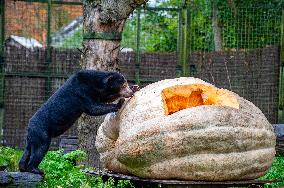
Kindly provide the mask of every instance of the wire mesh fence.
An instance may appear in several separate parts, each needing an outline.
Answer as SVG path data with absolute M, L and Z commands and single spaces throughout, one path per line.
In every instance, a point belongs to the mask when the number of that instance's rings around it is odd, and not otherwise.
M 125 26 L 121 48 L 120 63 L 121 71 L 131 83 L 135 82 L 143 86 L 155 81 L 180 76 L 180 72 L 189 72 L 191 76 L 198 77 L 219 87 L 230 89 L 257 105 L 263 112 L 272 124 L 278 121 L 279 102 L 283 97 L 283 73 L 280 80 L 280 55 L 282 8 L 278 6 L 268 6 L 256 7 L 219 3 L 216 10 L 210 1 L 193 1 L 193 3 L 176 8 L 144 7 L 135 11 L 128 20 Z M 0 78 L 1 100 L 4 105 L 4 112 L 2 124 L 3 132 L 2 144 L 23 148 L 28 120 L 46 99 L 73 73 L 80 69 L 80 52 L 75 48 L 81 48 L 82 40 L 82 6 L 80 1 L 37 1 L 33 0 L 11 1 L 5 0 L 5 45 L 3 70 Z M 68 135 L 76 135 L 76 125 L 65 134 Z M 54 139 L 52 145 L 57 148 L 59 139 Z
M 283 59 L 281 53 L 283 54 L 283 41 L 281 44 L 281 36 L 283 39 L 283 6 L 272 3 L 260 4 L 255 1 L 249 3 L 233 1 L 224 2 L 214 1 L 210 2 L 206 1 L 198 1 L 190 5 L 189 38 L 189 56 L 195 56 L 198 51 L 201 57 L 197 60 L 190 61 L 189 70 L 193 76 L 200 77 L 221 87 L 231 89 L 260 107 L 271 122 L 284 122 L 283 109 L 284 104 L 283 65 L 279 62 Z M 209 58 L 213 52 L 220 55 L 219 60 Z M 208 77 L 200 76 L 202 72 L 207 72 Z M 218 63 L 222 62 L 222 66 L 217 71 L 215 66 L 220 66 Z M 212 2 L 218 2 L 216 8 Z M 223 77 L 217 81 L 219 77 Z M 273 114 L 274 118 L 270 118 Z

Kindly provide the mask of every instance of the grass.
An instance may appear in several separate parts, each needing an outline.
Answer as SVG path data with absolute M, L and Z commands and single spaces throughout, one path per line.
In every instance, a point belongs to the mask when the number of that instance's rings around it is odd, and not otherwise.
M 72 152 L 65 155 L 61 149 L 57 151 L 50 151 L 48 152 L 40 166 L 41 169 L 45 171 L 45 176 L 44 181 L 40 185 L 41 188 L 48 188 L 52 187 L 61 188 L 67 187 L 82 188 L 112 188 L 117 187 L 119 188 L 134 187 L 130 181 L 126 180 L 122 180 L 116 183 L 111 179 L 104 183 L 101 177 L 92 177 L 87 175 L 82 171 L 85 167 L 84 166 L 76 165 L 86 158 L 86 153 L 82 151 L 78 150 Z M 259 180 L 281 180 L 277 183 L 268 184 L 264 187 L 279 187 L 284 186 L 284 156 L 280 156 L 276 156 L 272 165 L 269 170 L 264 176 L 259 178 Z M 0 165 L 8 165 L 8 171 L 18 171 L 18 162 L 22 154 L 22 151 L 18 149 L 14 149 L 7 147 L 0 147 Z
M 272 165 L 269 170 L 264 176 L 259 178 L 261 180 L 279 180 L 282 181 L 278 183 L 274 183 L 265 185 L 265 187 L 280 187 L 284 186 L 284 156 L 278 156 L 280 155 L 276 156 Z

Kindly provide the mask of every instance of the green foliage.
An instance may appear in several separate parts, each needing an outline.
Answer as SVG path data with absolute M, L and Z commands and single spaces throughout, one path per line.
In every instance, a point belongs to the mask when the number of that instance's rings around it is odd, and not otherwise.
M 268 45 L 274 45 L 279 44 L 281 31 L 280 32 L 282 9 L 280 4 L 280 1 L 276 2 L 263 0 L 257 1 L 250 0 L 248 1 L 231 1 L 233 2 L 218 1 L 218 8 L 220 11 L 219 19 L 221 28 L 223 29 L 223 46 L 226 48 L 259 48 L 264 47 Z
M 55 187 L 62 188 L 66 187 L 83 188 L 109 188 L 122 187 L 120 188 L 128 187 L 132 187 L 131 181 L 118 181 L 117 186 L 111 178 L 107 182 L 103 182 L 102 177 L 93 177 L 86 175 L 83 171 L 83 166 L 77 166 L 74 164 L 86 159 L 86 153 L 82 151 L 78 150 L 71 152 L 67 154 L 63 154 L 62 150 L 57 151 L 50 151 L 46 156 L 43 162 L 41 163 L 40 168 L 44 170 L 45 174 L 44 182 L 39 186 L 43 188 Z
M 136 27 L 135 14 L 128 19 L 124 27 L 122 37 L 121 46 L 124 47 L 129 48 L 136 49 Z
M 76 151 L 71 152 L 64 155 L 63 154 L 64 159 L 68 160 L 69 161 L 75 161 L 77 162 L 85 160 L 87 156 L 86 153 L 80 150 L 76 150 Z
M 141 21 L 140 42 L 140 48 L 142 51 L 153 52 L 172 52 L 176 51 L 177 47 L 178 22 L 178 16 L 177 12 L 155 11 L 141 11 L 141 18 L 140 16 Z M 128 20 L 124 28 L 122 43 L 122 47 L 133 48 L 131 49 L 136 49 L 136 45 L 137 25 L 136 21 L 137 19 L 137 13 L 134 13 L 132 17 Z
M 40 166 L 40 168 L 44 170 L 45 174 L 44 182 L 42 183 L 41 187 L 55 187 L 59 186 L 64 187 L 72 187 L 70 186 L 78 187 L 88 180 L 85 174 L 81 172 L 81 171 L 80 167 L 74 166 L 72 162 L 68 159 L 74 159 L 76 155 L 81 157 L 83 155 L 81 151 L 77 151 L 71 152 L 68 156 L 64 155 L 62 150 L 58 150 L 60 151 L 52 151 L 48 152 Z
M 22 155 L 22 151 L 17 149 L 13 149 L 8 147 L 4 147 L 0 146 L 0 166 L 5 165 L 6 167 L 6 165 L 8 166 L 7 170 L 10 171 L 18 171 L 18 163 Z
M 194 1 L 194 3 L 190 4 L 190 24 L 189 24 L 190 48 L 191 50 L 204 51 L 211 51 L 214 49 L 213 36 L 213 31 L 211 26 L 212 24 L 211 18 L 211 14 L 212 14 L 210 1 L 206 0 L 197 0 L 199 1 Z
M 62 44 L 63 45 L 61 45 L 57 47 L 69 49 L 76 48 L 82 48 L 83 36 L 82 37 L 83 30 L 81 26 L 78 30 L 76 30 L 72 36 L 65 38 Z
M 278 180 L 283 181 L 278 183 L 273 183 L 269 185 L 266 185 L 266 187 L 280 187 L 284 186 L 284 157 L 282 156 L 276 156 L 272 165 L 268 172 L 262 177 L 258 179 L 263 180 Z
M 178 27 L 177 12 L 168 12 L 162 11 L 156 12 L 152 11 L 148 11 L 143 18 L 141 22 L 142 24 L 141 41 L 142 47 L 143 47 L 145 51 L 152 52 L 175 52 L 177 48 L 177 41 Z
M 280 32 L 282 9 L 284 1 L 276 0 L 275 1 L 261 0 L 256 1 L 254 0 L 243 1 L 239 0 L 231 1 L 226 1 L 218 0 L 217 4 L 219 13 L 218 20 L 218 25 L 221 30 L 222 45 L 224 49 L 247 48 L 259 48 L 271 45 L 279 44 L 280 38 Z M 178 25 L 178 11 L 155 11 L 142 9 L 141 13 L 140 50 L 150 52 L 175 52 L 177 49 Z M 190 15 L 189 28 L 190 43 L 189 46 L 192 51 L 214 51 L 214 35 L 212 27 L 212 0 L 196 0 L 188 1 Z M 122 47 L 136 49 L 137 19 L 137 11 L 127 20 L 123 33 Z M 73 34 L 74 35 L 65 39 L 61 47 L 66 48 L 80 48 L 82 43 L 82 27 Z M 154 6 L 161 7 L 179 7 L 183 4 L 181 0 L 157 0 Z
M 80 188 L 119 188 L 134 187 L 129 180 L 120 180 L 115 184 L 114 180 L 110 179 L 104 183 L 101 177 L 94 177 L 86 175 L 84 171 L 83 173 L 84 166 L 74 165 L 79 162 L 86 159 L 86 153 L 82 151 L 78 150 L 65 154 L 64 155 L 62 150 L 56 151 L 49 151 L 40 166 L 40 168 L 45 171 L 45 176 L 44 180 L 39 187 L 46 188 L 54 187 L 59 188 L 69 187 Z M 21 157 L 23 153 L 23 151 L 17 149 L 13 149 L 8 147 L 4 147 L 0 146 L 0 165 L 8 165 L 8 171 L 18 171 L 18 164 Z

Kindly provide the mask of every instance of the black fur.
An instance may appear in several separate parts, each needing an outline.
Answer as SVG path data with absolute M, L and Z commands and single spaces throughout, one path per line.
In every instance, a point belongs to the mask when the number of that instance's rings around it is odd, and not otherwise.
M 74 122 L 78 119 L 83 112 L 89 115 L 96 116 L 118 111 L 123 103 L 123 99 L 116 104 L 107 104 L 121 97 L 130 97 L 134 92 L 129 88 L 125 79 L 121 74 L 114 72 L 103 72 L 91 70 L 82 70 L 72 76 L 64 83 L 62 87 L 53 94 L 39 109 L 32 117 L 29 122 L 28 128 L 27 143 L 25 151 L 19 164 L 20 171 L 26 171 L 39 174 L 44 174 L 38 168 L 39 165 L 49 148 L 52 136 L 53 138 L 62 134 L 71 127 Z

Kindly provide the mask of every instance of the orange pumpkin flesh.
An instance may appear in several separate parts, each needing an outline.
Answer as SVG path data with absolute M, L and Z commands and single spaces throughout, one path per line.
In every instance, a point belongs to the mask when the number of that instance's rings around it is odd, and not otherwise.
M 234 108 L 239 109 L 239 104 L 236 98 L 233 94 L 228 91 L 224 89 L 219 89 L 215 87 L 202 84 L 194 84 L 190 85 L 176 85 L 171 87 L 165 88 L 162 92 L 163 105 L 165 110 L 165 115 L 169 115 L 181 110 L 188 108 L 204 105 L 211 105 L 226 106 Z

